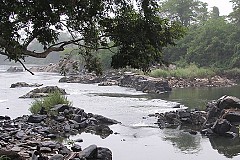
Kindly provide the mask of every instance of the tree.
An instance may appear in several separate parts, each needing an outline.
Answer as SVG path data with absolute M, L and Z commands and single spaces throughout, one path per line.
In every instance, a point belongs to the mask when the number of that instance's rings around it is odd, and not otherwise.
M 229 16 L 233 22 L 239 25 L 240 25 L 240 1 L 238 0 L 231 0 L 230 2 L 234 3 L 233 4 L 233 12 L 229 14 Z
M 62 0 L 14 0 L 10 1 L 6 0 L 0 0 L 0 54 L 6 55 L 8 59 L 23 64 L 22 60 L 27 56 L 40 58 L 44 58 L 54 51 L 63 51 L 66 46 L 72 44 L 76 45 L 86 61 L 86 66 L 89 71 L 93 70 L 97 67 L 98 61 L 97 57 L 92 54 L 101 49 L 110 49 L 117 46 L 118 51 L 113 59 L 112 65 L 115 67 L 122 67 L 127 65 L 145 70 L 152 63 L 156 61 L 161 62 L 161 48 L 169 44 L 174 44 L 174 40 L 177 39 L 183 35 L 183 29 L 179 24 L 170 22 L 167 20 L 159 17 L 159 5 L 156 0 L 136 0 L 137 8 L 127 0 L 72 0 L 68 1 Z M 35 39 L 43 45 L 43 52 L 38 52 L 29 49 L 29 46 Z M 62 41 L 58 41 L 60 32 L 68 32 L 72 39 Z M 112 46 L 108 46 L 110 40 L 114 42 Z
M 167 0 L 162 3 L 163 5 L 162 9 L 166 14 L 168 18 L 180 21 L 181 24 L 187 27 L 188 26 L 192 23 L 198 21 L 206 21 L 208 17 L 207 7 L 207 3 L 204 3 L 200 1 L 196 0 Z

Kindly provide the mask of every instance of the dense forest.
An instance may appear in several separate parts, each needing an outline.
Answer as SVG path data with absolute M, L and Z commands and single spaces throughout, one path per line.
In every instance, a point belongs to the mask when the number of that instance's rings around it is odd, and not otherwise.
M 173 62 L 181 66 L 187 65 L 193 63 L 201 67 L 208 67 L 229 69 L 230 68 L 240 67 L 240 0 L 232 0 L 233 8 L 233 12 L 228 15 L 224 16 L 220 16 L 219 9 L 216 7 L 211 8 L 211 12 L 207 10 L 207 4 L 199 1 L 189 0 L 177 1 L 179 0 L 168 0 L 163 3 L 162 9 L 165 14 L 170 18 L 174 18 L 178 20 L 183 25 L 187 27 L 186 35 L 181 39 L 177 42 L 175 46 L 170 46 L 164 49 L 164 57 L 167 62 Z

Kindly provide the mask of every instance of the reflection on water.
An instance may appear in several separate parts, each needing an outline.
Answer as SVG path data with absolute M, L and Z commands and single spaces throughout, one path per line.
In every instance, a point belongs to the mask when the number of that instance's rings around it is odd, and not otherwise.
M 201 136 L 199 135 L 192 135 L 189 133 L 179 129 L 179 128 L 175 129 L 164 129 L 164 133 L 165 135 L 164 140 L 169 141 L 177 148 L 181 150 L 183 152 L 189 154 L 194 154 L 200 151 L 201 147 L 200 143 L 201 141 Z
M 208 87 L 202 88 L 183 88 L 173 89 L 173 91 L 169 93 L 165 93 L 160 95 L 155 95 L 155 98 L 160 98 L 165 100 L 169 100 L 181 103 L 190 108 L 194 108 L 205 109 L 205 107 L 208 101 L 215 100 L 223 96 L 224 95 L 228 95 L 235 96 L 239 98 L 240 85 L 231 87 L 210 88 L 212 87 L 206 88 Z
M 232 139 L 224 137 L 210 137 L 209 139 L 211 143 L 213 149 L 215 149 L 219 152 L 218 153 L 222 154 L 228 158 L 233 158 L 235 156 L 240 155 L 240 139 L 238 138 Z

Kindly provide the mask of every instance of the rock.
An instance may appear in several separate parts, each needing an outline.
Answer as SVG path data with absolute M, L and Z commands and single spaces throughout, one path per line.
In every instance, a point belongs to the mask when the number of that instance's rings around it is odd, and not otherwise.
M 112 154 L 111 150 L 107 149 L 109 148 L 104 148 L 98 147 L 97 150 L 98 150 L 97 153 L 97 159 L 100 160 L 112 160 Z
M 94 118 L 98 121 L 99 121 L 100 124 L 104 124 L 109 125 L 120 123 L 118 121 L 111 119 L 105 117 L 101 115 L 94 114 L 93 117 Z
M 40 152 L 43 153 L 51 153 L 52 151 L 53 150 L 49 147 L 40 147 Z
M 90 145 L 90 146 L 84 149 L 84 150 L 79 152 L 79 157 L 80 159 L 83 158 L 89 159 L 96 158 L 98 154 L 97 151 L 97 146 L 95 145 Z
M 79 138 L 80 139 L 76 139 L 75 142 L 83 142 L 83 139 Z
M 57 92 L 62 93 L 60 94 L 65 95 L 67 94 L 65 90 L 66 89 L 62 89 L 56 86 L 45 86 L 47 87 L 37 88 L 20 97 L 18 98 L 36 98 L 47 97 L 50 93 Z
M 92 134 L 100 135 L 103 139 L 107 137 L 114 132 L 107 126 L 102 124 L 103 125 L 92 125 L 88 126 L 85 128 L 85 132 L 94 133 Z
M 71 148 L 73 152 L 78 152 L 82 151 L 82 149 L 80 145 L 74 144 Z
M 64 112 L 64 110 L 69 110 L 70 106 L 69 106 L 66 104 L 57 104 L 59 105 L 55 105 L 52 110 L 54 110 L 58 112 Z
M 232 126 L 229 121 L 228 121 L 225 119 L 218 119 L 215 123 L 212 128 L 213 132 L 220 135 L 225 135 L 226 132 L 231 131 L 229 130 L 233 127 Z
M 224 110 L 222 117 L 223 118 L 227 120 L 231 123 L 233 122 L 237 122 L 240 123 L 240 110 L 238 109 L 239 110 L 233 109 L 235 110 L 229 109 L 228 110 Z
M 47 115 L 40 115 L 36 114 L 34 115 L 30 115 L 27 121 L 27 122 L 34 123 L 38 123 L 42 122 L 46 117 L 47 119 Z
M 12 66 L 6 70 L 8 71 L 6 72 L 23 72 L 23 69 L 18 67 L 12 67 Z
M 221 110 L 225 109 L 236 108 L 240 109 L 240 99 L 237 98 L 232 96 L 225 96 L 221 97 L 221 98 L 217 100 L 217 107 Z
M 141 75 L 137 75 L 132 73 L 128 74 L 126 74 L 122 76 L 122 77 L 119 81 L 119 85 L 125 87 L 129 87 L 134 88 L 139 91 L 142 91 L 148 93 L 161 93 L 171 91 L 171 87 L 169 86 L 168 81 L 165 80 L 160 78 L 154 78 Z
M 49 160 L 64 160 L 64 156 L 60 154 L 57 154 L 49 158 Z
M 21 150 L 21 148 L 17 146 L 13 146 L 15 147 L 11 148 L 11 151 L 18 152 L 22 151 Z
M 9 159 L 14 160 L 26 160 L 24 158 L 19 155 L 19 154 L 14 151 L 4 150 L 1 148 L 0 149 L 0 154 L 1 156 L 4 155 L 8 157 Z
M 21 139 L 25 137 L 27 135 L 22 131 L 18 131 L 15 136 L 17 139 Z
M 44 84 L 35 84 L 37 83 L 33 84 L 28 84 L 25 82 L 18 82 L 14 84 L 11 84 L 10 88 L 24 87 L 39 87 L 43 85 Z

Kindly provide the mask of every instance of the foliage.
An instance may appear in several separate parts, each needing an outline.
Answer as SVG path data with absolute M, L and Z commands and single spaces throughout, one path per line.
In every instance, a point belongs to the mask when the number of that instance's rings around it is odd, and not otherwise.
M 233 11 L 234 12 L 230 13 L 229 17 L 231 18 L 232 22 L 237 23 L 235 24 L 240 25 L 240 1 L 238 0 L 231 0 L 230 2 L 234 3 L 233 4 Z
M 200 68 L 193 64 L 192 64 L 184 68 L 178 68 L 173 70 L 163 69 L 157 69 L 150 72 L 150 76 L 157 77 L 162 77 L 166 78 L 168 77 L 185 78 L 189 78 L 187 79 L 196 78 L 200 78 L 211 77 L 215 75 L 214 71 L 210 69 Z
M 182 1 L 176 0 L 164 0 L 166 1 L 162 2 L 162 10 L 166 15 L 169 19 L 173 19 L 178 21 L 183 25 L 187 27 L 188 26 L 195 22 L 207 20 L 209 16 L 207 10 L 207 4 L 197 0 L 180 0 Z
M 240 77 L 240 68 L 233 68 L 231 69 L 222 71 L 221 74 L 223 74 L 227 76 L 228 77 L 234 78 L 239 77 Z
M 71 102 L 67 100 L 67 98 L 62 95 L 60 95 L 62 94 L 58 92 L 54 92 L 48 95 L 50 96 L 47 97 L 42 98 L 44 99 L 37 99 L 34 101 L 29 109 L 30 112 L 34 114 L 36 114 L 40 112 L 43 107 L 45 111 L 49 112 L 51 108 L 55 105 L 60 104 L 64 104 L 71 105 Z
M 176 62 L 185 60 L 188 64 L 190 63 L 194 63 L 200 66 L 213 67 L 221 68 L 225 68 L 240 67 L 239 59 L 240 61 L 240 52 L 239 48 L 240 44 L 240 40 L 238 35 L 240 34 L 240 28 L 233 24 L 228 22 L 222 17 L 214 17 L 203 23 L 199 24 L 191 25 L 188 30 L 186 36 L 182 39 L 178 41 L 176 46 L 165 48 L 163 52 L 165 56 L 164 59 L 171 62 Z
M 2 155 L 1 157 L 0 155 L 0 160 L 9 160 L 12 159 L 4 155 Z
M 114 56 L 112 65 L 116 68 L 123 67 L 127 65 L 145 70 L 152 63 L 156 62 L 161 62 L 161 51 L 163 47 L 169 44 L 174 44 L 174 40 L 177 39 L 183 35 L 183 29 L 179 24 L 160 17 L 159 4 L 157 0 L 137 0 L 133 1 L 123 0 L 119 1 L 111 0 L 72 0 L 68 1 L 62 0 L 26 0 L 22 1 L 1 1 L 0 6 L 0 53 L 7 56 L 9 60 L 18 61 L 24 60 L 26 56 L 30 56 L 40 58 L 45 58 L 53 51 L 59 52 L 64 50 L 66 46 L 74 44 L 79 49 L 86 62 L 86 66 L 89 71 L 98 70 L 99 60 L 95 54 L 100 49 L 110 49 L 114 47 L 120 47 Z M 38 51 L 29 48 L 30 44 L 37 40 L 42 46 L 42 51 Z M 69 39 L 61 39 L 60 33 L 65 32 L 69 35 Z M 108 46 L 110 40 L 114 42 L 112 46 Z M 137 4 L 137 8 L 132 4 Z

